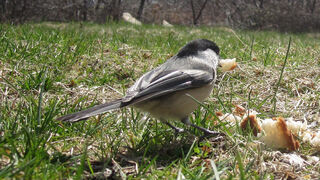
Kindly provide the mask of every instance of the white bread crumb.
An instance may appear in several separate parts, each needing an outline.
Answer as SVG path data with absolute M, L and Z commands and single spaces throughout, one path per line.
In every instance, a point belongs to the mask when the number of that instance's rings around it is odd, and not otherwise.
M 294 139 L 293 135 L 290 130 L 288 130 L 287 126 L 283 118 L 279 117 L 280 118 L 276 118 L 276 120 L 268 119 L 263 120 L 261 124 L 261 128 L 263 129 L 264 135 L 260 135 L 260 140 L 265 143 L 268 147 L 270 147 L 278 149 L 283 148 L 291 150 L 297 150 L 299 147 L 299 142 Z
M 286 123 L 289 130 L 291 130 L 294 135 L 301 135 L 299 134 L 307 130 L 307 123 L 306 121 L 303 123 L 299 121 L 294 121 L 293 118 L 287 118 L 287 119 Z

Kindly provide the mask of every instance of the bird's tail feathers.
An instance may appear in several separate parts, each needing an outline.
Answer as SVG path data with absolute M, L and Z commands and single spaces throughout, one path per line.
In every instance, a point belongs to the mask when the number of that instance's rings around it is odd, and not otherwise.
M 89 117 L 101 114 L 111 110 L 116 109 L 122 107 L 121 100 L 122 99 L 118 99 L 118 100 L 95 106 L 85 110 L 70 114 L 60 117 L 56 120 L 60 121 L 71 122 L 75 122 L 83 120 L 87 120 Z

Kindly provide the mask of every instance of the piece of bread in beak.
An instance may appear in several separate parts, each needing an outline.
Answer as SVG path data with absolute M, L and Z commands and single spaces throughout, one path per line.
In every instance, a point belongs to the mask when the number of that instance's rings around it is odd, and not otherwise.
M 237 67 L 236 58 L 232 58 L 234 59 L 220 59 L 219 65 L 222 71 L 227 72 L 225 71 L 230 71 L 236 68 Z

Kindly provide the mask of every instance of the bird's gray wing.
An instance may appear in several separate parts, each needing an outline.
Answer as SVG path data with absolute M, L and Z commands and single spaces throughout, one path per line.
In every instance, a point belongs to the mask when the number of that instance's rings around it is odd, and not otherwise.
M 122 100 L 123 103 L 128 105 L 137 103 L 146 100 L 162 96 L 163 95 L 182 90 L 195 88 L 204 86 L 210 83 L 215 79 L 213 69 L 212 72 L 208 71 L 198 70 L 187 70 L 178 70 L 164 71 L 160 73 L 151 80 L 149 78 L 149 82 L 144 80 L 142 77 L 134 86 L 136 87 L 127 92 L 127 96 L 125 96 Z
M 153 76 L 152 77 L 147 74 L 143 76 L 137 81 L 133 87 L 129 89 L 126 96 L 120 99 L 107 103 L 95 106 L 85 110 L 78 112 L 66 115 L 59 118 L 56 120 L 62 121 L 75 122 L 85 120 L 90 117 L 109 111 L 113 109 L 124 107 L 128 105 L 134 104 L 142 101 L 154 98 L 177 91 L 194 88 L 200 87 L 206 85 L 214 80 L 214 73 L 210 73 L 206 71 L 200 70 L 172 70 L 168 71 L 161 71 L 158 73 L 151 73 Z

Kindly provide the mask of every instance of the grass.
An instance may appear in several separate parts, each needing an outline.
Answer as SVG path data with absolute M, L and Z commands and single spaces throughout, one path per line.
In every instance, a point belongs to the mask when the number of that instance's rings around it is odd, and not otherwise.
M 320 42 L 318 33 L 300 34 L 284 34 L 275 32 L 237 31 L 222 27 L 179 27 L 169 28 L 153 25 L 134 26 L 122 23 L 114 23 L 103 25 L 87 23 L 44 23 L 15 26 L 0 24 L 0 178 L 51 179 L 83 178 L 88 179 L 100 178 L 157 179 L 209 179 L 270 179 L 284 177 L 319 177 L 320 163 L 295 169 L 276 155 L 280 152 L 249 145 L 256 141 L 254 137 L 244 135 L 238 126 L 229 127 L 213 118 L 216 111 L 231 112 L 235 103 L 258 111 L 261 118 L 277 116 L 292 117 L 297 120 L 305 119 L 310 123 L 319 118 L 320 89 Z M 205 104 L 193 113 L 191 120 L 196 124 L 227 133 L 229 138 L 221 142 L 214 142 L 209 139 L 199 142 L 197 138 L 202 133 L 178 122 L 174 125 L 186 128 L 187 132 L 176 136 L 170 128 L 144 113 L 129 108 L 115 111 L 93 118 L 88 121 L 71 124 L 54 121 L 59 116 L 120 97 L 130 85 L 145 72 L 162 63 L 174 54 L 189 41 L 198 38 L 206 38 L 214 41 L 220 46 L 222 59 L 236 57 L 240 67 L 234 72 L 224 74 L 220 72 L 217 84 L 212 95 Z M 297 154 L 304 157 L 319 154 L 319 150 L 303 142 Z M 290 50 L 286 57 L 290 37 L 292 39 Z M 319 123 L 313 129 L 319 128 Z

